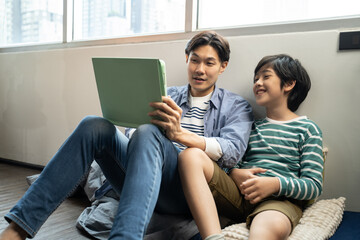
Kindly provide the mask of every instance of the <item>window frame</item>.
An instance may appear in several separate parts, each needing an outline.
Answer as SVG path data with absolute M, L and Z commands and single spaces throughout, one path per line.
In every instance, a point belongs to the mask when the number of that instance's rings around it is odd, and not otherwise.
M 73 14 L 73 0 L 63 0 L 63 37 L 61 43 L 39 43 L 25 44 L 4 47 L 0 47 L 0 53 L 49 50 L 95 46 L 112 45 L 136 43 L 158 42 L 167 41 L 186 40 L 191 38 L 196 33 L 207 29 L 198 29 L 197 23 L 198 21 L 198 0 L 186 0 L 185 7 L 185 28 L 184 32 L 176 33 L 166 33 L 131 36 L 92 40 L 73 40 Z M 233 36 L 259 35 L 266 34 L 275 34 L 299 32 L 321 31 L 339 29 L 350 30 L 359 29 L 360 15 L 325 19 L 301 21 L 265 24 L 236 27 L 218 28 L 211 29 L 226 37 Z

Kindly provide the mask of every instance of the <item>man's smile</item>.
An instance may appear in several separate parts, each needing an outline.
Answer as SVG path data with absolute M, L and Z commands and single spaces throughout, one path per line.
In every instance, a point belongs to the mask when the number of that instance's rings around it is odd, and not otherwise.
M 204 81 L 206 80 L 200 77 L 194 77 L 192 78 L 196 81 Z

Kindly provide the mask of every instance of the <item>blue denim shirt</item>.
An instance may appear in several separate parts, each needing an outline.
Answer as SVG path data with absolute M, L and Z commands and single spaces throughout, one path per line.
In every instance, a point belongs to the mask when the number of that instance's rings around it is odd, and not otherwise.
M 237 162 L 240 161 L 246 150 L 253 120 L 252 108 L 246 100 L 236 94 L 215 86 L 214 91 L 210 100 L 210 106 L 204 117 L 204 137 L 214 137 L 219 143 L 223 152 L 223 156 L 218 161 L 218 165 L 223 168 L 230 168 L 236 165 Z M 189 85 L 185 86 L 177 87 L 168 87 L 167 92 L 171 97 L 183 111 L 182 118 L 190 109 L 188 101 Z

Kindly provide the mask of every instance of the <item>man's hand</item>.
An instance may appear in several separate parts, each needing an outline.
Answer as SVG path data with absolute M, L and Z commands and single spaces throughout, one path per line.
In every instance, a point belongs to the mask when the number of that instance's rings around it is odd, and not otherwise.
M 260 173 L 263 173 L 267 171 L 266 169 L 260 168 L 244 169 L 240 169 L 234 168 L 229 175 L 231 177 L 238 187 L 240 189 L 241 184 L 245 181 L 249 179 L 259 177 L 255 175 L 257 174 Z
M 154 124 L 160 127 L 165 131 L 166 135 L 169 139 L 173 141 L 177 141 L 177 138 L 184 132 L 180 124 L 182 112 L 182 110 L 171 98 L 167 96 L 162 97 L 163 102 L 154 102 L 150 103 L 150 106 L 156 109 L 148 114 L 153 118 L 151 121 Z
M 280 188 L 280 183 L 277 177 L 256 177 L 256 178 L 252 178 L 247 180 L 243 182 L 240 186 L 241 193 L 245 196 L 245 199 L 250 201 L 250 203 L 255 204 L 259 202 L 265 198 L 271 196 L 271 195 L 279 192 Z
M 162 97 L 163 102 L 153 102 L 149 105 L 157 109 L 149 113 L 149 117 L 150 116 L 154 118 L 150 122 L 162 128 L 165 132 L 165 134 L 169 140 L 177 142 L 182 144 L 188 147 L 193 147 L 198 148 L 204 151 L 206 147 L 206 143 L 205 138 L 194 133 L 184 128 L 182 128 L 180 122 L 181 122 L 182 110 L 170 97 Z

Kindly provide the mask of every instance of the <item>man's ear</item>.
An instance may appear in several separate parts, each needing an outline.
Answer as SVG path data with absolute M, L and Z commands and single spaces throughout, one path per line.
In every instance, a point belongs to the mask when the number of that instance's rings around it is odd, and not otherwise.
M 187 55 L 186 53 L 186 63 L 188 63 L 189 57 L 188 53 Z
M 287 93 L 291 92 L 291 90 L 295 87 L 296 83 L 296 80 L 292 80 L 290 81 L 286 83 L 285 83 L 284 87 L 284 91 Z
M 219 74 L 222 74 L 225 70 L 228 64 L 228 61 L 225 61 L 221 63 L 221 66 Z

